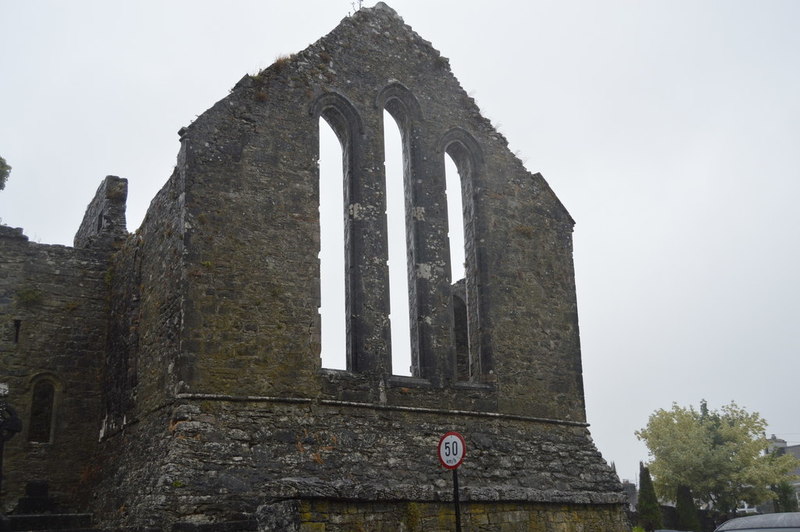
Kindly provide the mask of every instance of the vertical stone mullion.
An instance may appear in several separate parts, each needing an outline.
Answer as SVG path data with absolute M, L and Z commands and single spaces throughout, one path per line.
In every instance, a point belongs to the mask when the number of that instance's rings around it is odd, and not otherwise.
M 350 296 L 353 302 L 353 339 L 357 364 L 355 371 L 385 373 L 391 366 L 390 332 L 389 323 L 389 295 L 388 252 L 386 218 L 385 178 L 382 115 L 372 108 L 362 114 L 364 121 L 364 134 L 354 139 L 353 154 L 353 177 L 350 184 L 354 188 L 348 210 L 352 235 Z
M 421 127 L 414 132 L 412 161 L 413 175 L 413 203 L 411 215 L 413 220 L 414 261 L 415 285 L 417 294 L 416 303 L 416 315 L 420 376 L 436 382 L 452 380 L 453 345 L 450 332 L 450 287 L 449 248 L 444 159 L 431 147 L 436 145 L 428 139 Z

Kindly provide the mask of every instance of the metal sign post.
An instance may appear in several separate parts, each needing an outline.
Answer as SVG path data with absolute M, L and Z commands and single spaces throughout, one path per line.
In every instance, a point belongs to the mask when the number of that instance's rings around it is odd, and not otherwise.
M 453 474 L 454 505 L 455 509 L 456 528 L 456 532 L 461 532 L 461 524 L 459 494 L 458 477 L 457 470 L 463 462 L 466 452 L 466 447 L 464 438 L 460 433 L 451 431 L 443 435 L 440 439 L 437 449 L 437 452 L 441 465 L 447 469 L 452 470 Z
M 461 523 L 460 506 L 459 495 L 458 478 L 457 469 L 453 469 L 453 479 L 454 501 L 455 514 L 456 524 L 456 532 L 461 532 Z

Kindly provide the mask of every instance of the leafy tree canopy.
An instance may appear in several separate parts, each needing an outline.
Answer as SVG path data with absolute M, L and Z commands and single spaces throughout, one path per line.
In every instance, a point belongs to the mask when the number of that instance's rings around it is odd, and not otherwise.
M 3 157 L 0 157 L 0 190 L 4 189 L 7 179 L 10 173 L 11 167 L 7 163 Z
M 663 500 L 676 500 L 679 485 L 689 487 L 695 499 L 727 514 L 732 514 L 740 502 L 756 505 L 776 496 L 770 487 L 792 478 L 791 471 L 798 466 L 798 460 L 788 455 L 765 454 L 768 445 L 764 433 L 766 422 L 758 413 L 751 413 L 732 402 L 718 410 L 709 410 L 706 402 L 702 400 L 699 411 L 674 404 L 671 410 L 659 409 L 651 415 L 645 428 L 636 432 L 636 436 L 647 445 L 652 459 L 649 465 L 656 491 Z

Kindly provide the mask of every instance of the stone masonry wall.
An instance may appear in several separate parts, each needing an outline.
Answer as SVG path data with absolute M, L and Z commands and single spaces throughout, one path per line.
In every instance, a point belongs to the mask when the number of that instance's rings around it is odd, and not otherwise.
M 170 439 L 165 437 L 165 427 L 169 426 L 172 400 L 190 378 L 183 370 L 187 367 L 185 352 L 181 351 L 180 331 L 183 320 L 187 279 L 193 275 L 184 268 L 185 219 L 184 214 L 184 176 L 178 168 L 152 201 L 141 227 L 128 237 L 111 259 L 109 331 L 105 361 L 106 379 L 104 412 L 100 432 L 100 457 L 97 462 L 101 480 L 94 490 L 93 507 L 99 519 L 109 523 L 125 523 L 129 520 L 150 519 L 153 525 L 162 526 L 159 516 L 169 513 L 167 499 L 158 492 L 169 449 Z M 180 166 L 183 153 L 178 156 Z
M 85 507 L 98 472 L 94 469 L 98 422 L 101 416 L 102 366 L 105 343 L 108 304 L 106 296 L 107 269 L 104 252 L 32 243 L 17 229 L 0 226 L 0 366 L 0 380 L 9 385 L 9 403 L 16 408 L 23 423 L 23 431 L 8 442 L 5 449 L 2 501 L 7 510 L 22 494 L 25 483 L 32 480 L 49 480 L 52 494 L 63 504 L 73 507 Z M 50 382 L 55 389 L 50 436 L 29 442 L 33 387 L 40 381 Z
M 183 266 L 183 186 L 181 174 L 177 170 L 153 200 L 141 227 L 127 239 L 112 259 L 110 269 L 111 311 L 109 318 L 110 333 L 106 350 L 106 365 L 107 373 L 106 406 L 102 432 L 105 437 L 124 428 L 126 424 L 135 423 L 143 416 L 164 406 L 181 387 L 183 357 L 179 345 L 184 301 L 183 292 L 186 281 L 186 272 Z
M 113 249 L 127 236 L 126 217 L 127 180 L 114 176 L 107 176 L 98 188 L 94 198 L 88 205 L 81 224 L 74 238 L 74 247 L 81 248 Z
M 623 500 L 615 475 L 599 456 L 584 426 L 509 417 L 328 401 L 306 401 L 289 398 L 255 398 L 236 400 L 218 397 L 186 396 L 177 401 L 169 418 L 161 411 L 143 426 L 132 427 L 124 436 L 133 451 L 115 456 L 116 483 L 123 479 L 136 487 L 125 503 L 125 519 L 140 525 L 160 525 L 181 520 L 200 523 L 234 520 L 250 515 L 266 500 L 316 496 L 330 499 L 434 502 L 448 499 L 452 493 L 450 472 L 440 467 L 435 451 L 440 434 L 456 429 L 466 437 L 467 459 L 459 471 L 462 501 L 521 501 L 554 504 L 579 504 L 619 506 Z M 109 498 L 103 501 L 103 515 L 114 516 L 112 510 L 124 504 Z M 141 452 L 149 452 L 148 471 L 136 473 Z M 150 438 L 152 448 L 142 449 L 143 435 Z M 106 498 L 113 496 L 113 490 L 101 490 Z
M 280 530 L 287 532 L 342 532 L 360 530 L 375 532 L 448 532 L 454 530 L 455 512 L 453 504 L 444 502 L 428 503 L 391 501 L 372 503 L 363 503 L 314 499 L 282 501 L 266 504 L 259 509 L 259 530 L 266 531 Z M 628 530 L 629 526 L 622 514 L 607 508 L 589 505 L 559 505 L 555 507 L 531 503 L 502 503 L 498 504 L 466 503 L 461 505 L 461 523 L 464 530 L 480 532 L 619 532 Z
M 387 284 L 382 101 L 407 128 L 412 221 L 411 256 L 416 274 L 411 290 L 416 364 L 415 375 L 437 386 L 452 386 L 456 381 L 444 192 L 444 150 L 453 151 L 469 170 L 464 188 L 469 209 L 467 295 L 471 324 L 472 356 L 482 359 L 483 372 L 470 380 L 495 387 L 500 410 L 511 413 L 579 421 L 585 420 L 571 250 L 572 220 L 539 174 L 531 175 L 507 148 L 505 139 L 492 128 L 450 72 L 445 59 L 386 6 L 363 10 L 344 20 L 336 30 L 294 57 L 281 60 L 257 76 L 246 76 L 229 95 L 187 127 L 182 136 L 186 181 L 186 266 L 188 274 L 184 338 L 188 391 L 209 393 L 314 395 L 319 387 L 319 308 L 318 123 L 321 117 L 331 122 L 346 147 L 348 194 L 347 254 L 350 259 L 350 357 L 353 372 L 365 375 L 371 389 L 377 390 L 391 373 Z

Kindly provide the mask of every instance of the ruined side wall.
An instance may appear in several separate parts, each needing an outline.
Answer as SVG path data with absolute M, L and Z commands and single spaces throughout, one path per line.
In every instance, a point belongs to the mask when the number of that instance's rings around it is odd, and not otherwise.
M 2 326 L 0 337 L 0 380 L 9 384 L 10 394 L 8 400 L 17 410 L 23 422 L 23 432 L 12 439 L 5 448 L 3 494 L 3 505 L 13 505 L 20 496 L 27 481 L 40 479 L 50 481 L 51 492 L 61 503 L 73 508 L 85 506 L 90 488 L 98 473 L 95 467 L 97 434 L 101 416 L 102 364 L 106 337 L 107 289 L 107 264 L 103 253 L 60 246 L 30 243 L 20 230 L 0 225 L 0 322 Z M 41 379 L 52 382 L 56 390 L 50 441 L 29 442 L 30 417 L 33 388 Z
M 168 430 L 174 398 L 191 378 L 183 371 L 187 367 L 181 345 L 181 329 L 185 299 L 186 271 L 184 267 L 184 243 L 185 231 L 183 175 L 177 168 L 152 201 L 141 227 L 128 237 L 111 259 L 109 271 L 110 292 L 109 333 L 104 362 L 105 377 L 103 422 L 100 431 L 100 456 L 97 465 L 101 472 L 100 481 L 94 488 L 93 510 L 99 519 L 125 521 L 129 507 L 134 507 L 150 517 L 162 515 L 164 499 L 158 492 L 164 469 L 169 463 Z M 150 524 L 161 526 L 157 519 Z M 180 168 L 183 154 L 178 157 Z
M 102 439 L 99 445 L 101 457 L 99 464 L 101 470 L 101 481 L 95 485 L 91 509 L 98 522 L 110 529 L 134 524 L 147 525 L 168 530 L 165 517 L 181 511 L 180 507 L 169 508 L 176 503 L 175 499 L 167 496 L 167 491 L 173 488 L 165 480 L 164 473 L 171 470 L 170 462 L 172 434 L 170 430 L 172 405 L 142 414 L 131 421 L 126 420 L 125 428 L 109 427 L 109 434 Z
M 103 431 L 104 437 L 111 437 L 127 424 L 137 422 L 141 417 L 164 407 L 181 388 L 183 379 L 180 334 L 184 303 L 185 273 L 183 266 L 183 176 L 176 170 L 153 200 L 141 227 L 127 239 L 119 251 L 113 256 L 110 269 L 111 291 L 110 335 L 107 348 L 106 369 L 106 419 Z
M 84 217 L 74 238 L 74 247 L 79 248 L 85 248 L 89 247 L 110 249 L 115 247 L 127 237 L 126 221 L 127 180 L 114 176 L 107 176 L 99 186 L 94 197 L 87 207 Z

